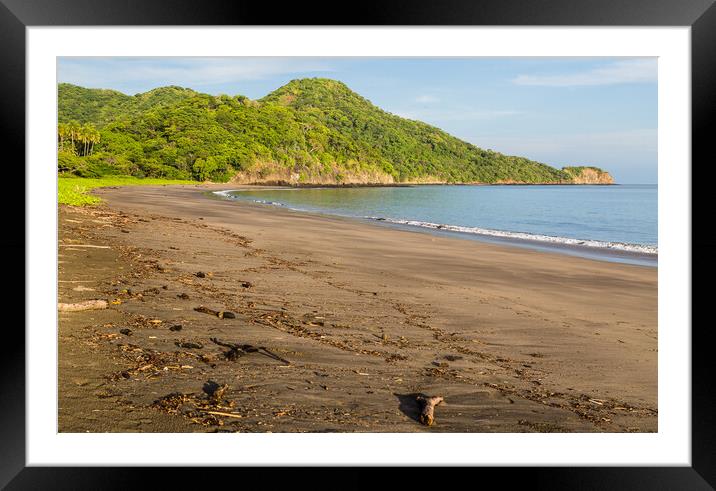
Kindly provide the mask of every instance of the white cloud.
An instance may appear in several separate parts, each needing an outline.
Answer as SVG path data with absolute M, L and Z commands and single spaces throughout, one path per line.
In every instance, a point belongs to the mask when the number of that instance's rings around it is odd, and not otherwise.
M 329 72 L 333 70 L 324 63 L 312 60 L 281 58 L 224 58 L 61 58 L 58 64 L 59 81 L 91 87 L 113 87 L 125 84 L 139 83 L 153 87 L 172 84 L 196 88 L 203 86 L 250 80 L 257 80 L 277 75 L 313 72 Z
M 617 84 L 655 82 L 657 78 L 657 60 L 653 59 L 638 59 L 617 61 L 604 66 L 581 72 L 555 75 L 520 75 L 512 80 L 513 84 L 531 86 L 567 87 L 612 85 Z

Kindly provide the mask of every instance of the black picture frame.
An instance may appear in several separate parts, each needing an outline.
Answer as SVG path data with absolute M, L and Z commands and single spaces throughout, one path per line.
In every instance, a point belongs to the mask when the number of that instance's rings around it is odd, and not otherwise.
M 508 26 L 691 26 L 692 51 L 692 162 L 700 161 L 698 169 L 691 163 L 692 189 L 693 224 L 713 222 L 708 219 L 710 204 L 693 202 L 697 189 L 713 182 L 714 164 L 705 160 L 713 138 L 710 133 L 716 106 L 716 10 L 713 0 L 513 0 L 385 1 L 338 5 L 319 2 L 284 4 L 238 0 L 0 0 L 0 83 L 2 87 L 0 133 L 4 154 L 11 150 L 17 161 L 25 161 L 25 29 L 30 26 L 227 25 L 379 25 Z M 488 478 L 509 475 L 509 485 L 520 481 L 533 487 L 555 489 L 713 489 L 716 485 L 716 413 L 713 409 L 713 357 L 708 339 L 709 321 L 692 329 L 692 463 L 691 467 L 533 468 L 510 469 L 480 468 L 480 482 L 487 484 Z M 0 380 L 2 389 L 0 455 L 0 486 L 9 489 L 106 489 L 125 488 L 150 481 L 137 480 L 138 469 L 25 467 L 25 340 L 18 323 L 7 323 L 3 335 Z M 6 230 L 0 242 L 5 257 L 30 259 L 25 253 L 24 216 L 11 212 L 24 197 L 25 184 L 19 186 L 15 175 L 9 190 L 3 194 Z M 695 229 L 692 238 L 692 261 L 697 252 L 704 259 L 693 277 L 708 279 L 715 270 L 709 254 L 716 252 L 716 243 L 704 229 Z M 193 481 L 212 479 L 206 470 L 193 469 L 168 471 L 157 469 L 165 486 L 180 478 L 184 489 Z M 278 487 L 282 478 L 290 482 L 312 480 L 311 469 L 293 469 L 289 478 L 272 473 L 264 485 Z M 17 279 L 25 277 L 18 261 L 7 261 L 14 292 L 21 292 Z M 709 289 L 698 289 L 692 286 L 692 305 L 707 305 Z M 442 473 L 422 472 L 420 480 L 443 479 Z M 349 476 L 358 473 L 357 469 L 345 470 L 342 482 L 357 481 Z M 689 330 L 692 326 L 670 326 Z

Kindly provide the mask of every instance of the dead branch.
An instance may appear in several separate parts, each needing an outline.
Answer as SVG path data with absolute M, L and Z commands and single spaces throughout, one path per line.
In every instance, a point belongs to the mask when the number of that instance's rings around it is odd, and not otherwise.
M 208 414 L 227 417 L 232 418 L 241 419 L 242 415 L 239 414 L 220 411 L 202 409 L 200 408 L 199 410 Z
M 275 354 L 265 347 L 257 347 L 247 344 L 240 345 L 238 344 L 225 342 L 213 337 L 209 339 L 216 344 L 231 349 L 224 354 L 226 358 L 232 361 L 236 361 L 239 357 L 249 353 L 258 353 L 276 360 L 290 366 L 290 361 L 287 360 Z

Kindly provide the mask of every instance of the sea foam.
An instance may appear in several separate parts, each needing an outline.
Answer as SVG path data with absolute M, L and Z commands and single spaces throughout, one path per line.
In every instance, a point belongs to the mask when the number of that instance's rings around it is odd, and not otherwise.
M 378 217 L 364 217 L 371 220 L 432 229 L 504 238 L 509 239 L 516 239 L 582 247 L 587 247 L 625 251 L 646 254 L 658 254 L 658 247 L 656 246 L 584 239 L 578 239 L 520 232 L 514 232 L 473 227 L 469 227 L 412 220 L 407 220 Z

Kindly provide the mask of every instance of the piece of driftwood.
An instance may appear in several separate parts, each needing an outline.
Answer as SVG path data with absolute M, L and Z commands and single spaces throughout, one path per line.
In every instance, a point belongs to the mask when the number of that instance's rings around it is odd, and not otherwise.
M 214 415 L 227 417 L 232 418 L 241 419 L 243 416 L 239 414 L 220 411 L 201 409 L 199 410 L 201 411 L 210 414 Z
M 236 315 L 232 312 L 228 311 L 218 311 L 208 308 L 204 306 L 201 306 L 194 308 L 195 311 L 219 317 L 221 319 L 235 319 Z
M 111 247 L 107 246 L 98 245 L 84 244 L 58 244 L 59 247 L 65 247 L 86 248 L 91 248 L 108 249 Z
M 95 310 L 106 309 L 108 305 L 107 301 L 103 300 L 91 300 L 75 303 L 58 303 L 58 311 L 65 312 L 71 312 L 91 310 Z
M 429 426 L 433 425 L 434 419 L 434 408 L 438 405 L 444 401 L 444 398 L 439 396 L 418 396 L 417 400 L 421 406 L 421 412 L 419 416 L 419 421 L 423 424 Z
M 258 347 L 247 344 L 241 345 L 222 341 L 213 337 L 209 339 L 218 345 L 230 348 L 227 352 L 224 353 L 225 358 L 230 361 L 235 361 L 244 354 L 255 353 L 261 354 L 268 357 L 281 362 L 289 366 L 291 362 L 275 354 L 265 347 L 262 346 Z
M 219 312 L 212 309 L 210 309 L 204 306 L 200 306 L 193 309 L 195 310 L 195 311 L 215 316 L 218 316 Z

